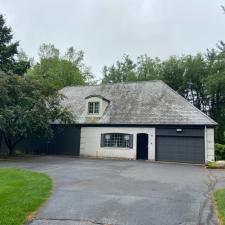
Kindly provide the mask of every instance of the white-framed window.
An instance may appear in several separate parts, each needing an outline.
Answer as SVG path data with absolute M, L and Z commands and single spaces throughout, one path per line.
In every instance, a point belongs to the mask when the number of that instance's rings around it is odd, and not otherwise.
M 101 147 L 107 147 L 124 148 L 133 148 L 133 135 L 129 134 L 121 133 L 105 133 L 101 135 Z
M 100 108 L 100 102 L 88 102 L 88 114 L 99 114 Z

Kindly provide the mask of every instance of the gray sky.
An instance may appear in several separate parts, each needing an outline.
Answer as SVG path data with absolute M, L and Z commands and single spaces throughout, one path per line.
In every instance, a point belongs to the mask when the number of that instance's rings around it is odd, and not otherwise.
M 91 67 L 92 71 L 97 77 L 101 76 L 102 67 L 105 65 L 111 65 L 124 54 L 128 54 L 134 59 L 139 55 L 147 53 L 150 56 L 164 59 L 171 55 L 194 54 L 205 49 L 214 47 L 218 40 L 225 40 L 225 15 L 221 10 L 220 5 L 225 5 L 225 0 L 120 0 L 0 0 L 0 13 L 4 14 L 7 20 L 7 24 L 11 26 L 13 30 L 15 39 L 20 41 L 20 45 L 30 57 L 37 57 L 37 52 L 41 43 L 52 43 L 62 51 L 71 46 L 85 51 L 85 63 Z

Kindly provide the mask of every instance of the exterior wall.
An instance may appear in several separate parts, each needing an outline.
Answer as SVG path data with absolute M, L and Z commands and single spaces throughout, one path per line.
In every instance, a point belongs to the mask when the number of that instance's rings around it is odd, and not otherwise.
M 137 135 L 139 133 L 147 133 L 148 135 L 148 154 L 149 160 L 155 160 L 155 128 L 149 128 L 129 127 L 81 127 L 80 154 L 81 156 L 104 157 L 126 158 L 129 159 L 136 159 L 136 155 Z M 104 133 L 124 133 L 133 134 L 133 148 L 123 148 L 101 147 L 101 134 Z
M 204 137 L 204 127 L 193 127 L 175 126 L 173 127 L 157 127 L 156 130 L 156 136 L 165 136 L 188 137 Z M 183 131 L 181 132 L 177 132 L 177 129 L 181 129 Z
M 214 128 L 205 128 L 205 156 L 206 162 L 210 161 L 214 161 L 215 159 L 214 141 Z
M 54 131 L 54 135 L 52 139 L 48 142 L 47 151 L 48 154 L 61 154 L 70 155 L 79 156 L 80 152 L 80 128 L 79 126 L 75 126 L 59 127 L 55 126 L 54 128 L 53 126 Z
M 43 137 L 38 138 L 34 136 L 24 139 L 15 146 L 15 150 L 19 150 L 25 153 L 42 154 L 65 154 L 70 155 L 79 156 L 80 146 L 80 127 L 78 126 L 63 126 L 53 125 L 52 127 L 53 131 L 53 135 L 52 139 L 49 140 Z M 8 149 L 3 139 L 1 142 L 0 147 L 0 154 L 4 154 L 8 152 Z

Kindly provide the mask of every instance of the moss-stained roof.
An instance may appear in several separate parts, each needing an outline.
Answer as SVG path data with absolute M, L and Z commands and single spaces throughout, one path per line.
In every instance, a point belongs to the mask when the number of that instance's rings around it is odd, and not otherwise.
M 101 119 L 96 122 L 102 124 L 158 124 L 162 125 L 166 124 L 199 125 L 214 125 L 218 124 L 187 101 L 162 81 L 147 81 L 143 82 L 122 83 L 114 84 L 107 84 L 87 86 L 81 86 L 65 87 L 60 92 L 66 97 L 61 104 L 69 108 L 76 118 L 76 123 L 85 123 L 86 111 L 85 112 L 86 102 L 85 98 L 89 96 L 101 96 L 110 101 L 106 110 Z

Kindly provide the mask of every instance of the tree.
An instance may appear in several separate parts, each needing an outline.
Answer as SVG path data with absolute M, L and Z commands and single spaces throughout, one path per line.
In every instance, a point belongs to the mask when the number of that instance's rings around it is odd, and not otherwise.
M 58 59 L 60 54 L 59 49 L 55 48 L 56 47 L 52 44 L 48 44 L 44 43 L 40 46 L 39 50 L 39 54 L 38 52 L 39 57 L 41 60 L 48 59 Z
M 26 76 L 33 79 L 33 80 L 37 80 L 41 82 L 43 86 L 47 89 L 55 91 L 60 89 L 66 86 L 77 85 L 83 85 L 91 77 L 90 73 L 81 69 L 82 64 L 84 68 L 83 61 L 83 54 L 82 57 L 78 51 L 78 53 L 69 49 L 65 56 L 61 57 L 58 49 L 54 45 L 50 44 L 42 44 L 39 51 L 40 62 L 36 63 L 27 73 Z
M 181 58 L 183 70 L 183 91 L 182 95 L 190 102 L 199 109 L 206 113 L 207 113 L 207 101 L 206 84 L 206 80 L 208 76 L 207 62 L 203 55 L 199 53 L 200 54 L 198 54 L 194 56 L 188 55 Z
M 219 126 L 216 133 L 216 141 L 221 143 L 225 143 L 225 138 L 224 134 L 225 130 L 225 88 L 224 90 L 225 84 L 225 53 L 224 48 L 225 50 L 225 45 L 222 41 L 217 44 L 217 49 L 208 50 L 207 53 L 208 72 L 209 74 L 206 81 L 206 86 L 208 97 L 208 101 L 209 113 L 212 118 L 216 120 L 219 124 Z
M 29 136 L 34 135 L 38 137 L 43 136 L 50 138 L 52 135 L 52 130 L 50 125 L 51 121 L 56 121 L 64 123 L 69 123 L 73 121 L 73 118 L 71 114 L 67 109 L 62 107 L 59 103 L 62 97 L 55 93 L 51 96 L 47 96 L 43 94 L 43 90 L 39 83 L 30 79 L 13 75 L 11 76 L 0 76 L 0 130 L 7 146 L 9 150 L 9 154 L 12 154 L 15 147 L 20 141 Z
M 162 68 L 160 59 L 158 58 L 153 59 L 146 55 L 142 55 L 137 58 L 137 66 L 136 71 L 137 75 L 137 80 L 156 80 L 160 79 L 161 73 L 162 72 L 161 70 Z
M 172 56 L 167 60 L 163 61 L 162 64 L 161 79 L 164 81 L 171 87 L 176 91 L 182 95 L 184 95 L 184 85 L 183 78 L 185 74 L 185 71 L 182 62 L 178 57 Z
M 130 81 L 137 80 L 136 76 L 136 72 L 135 70 L 136 66 L 133 62 L 129 57 L 128 55 L 125 55 L 122 59 L 121 61 L 118 61 L 117 60 L 116 65 L 112 65 L 111 67 L 106 67 L 106 65 L 103 69 L 103 76 L 102 83 L 114 83 L 125 82 Z
M 210 116 L 217 121 L 218 121 L 219 125 L 219 126 L 216 132 L 216 141 L 217 141 L 221 143 L 225 143 L 225 138 L 224 134 L 225 130 L 225 88 L 224 90 L 225 84 L 225 72 L 221 73 L 223 74 L 218 73 L 213 75 L 210 75 L 207 80 L 207 89 L 209 96 L 209 98 Z
M 66 52 L 64 56 L 64 59 L 70 62 L 75 66 L 78 68 L 84 79 L 88 83 L 92 81 L 94 77 L 90 70 L 90 68 L 85 65 L 84 60 L 84 52 L 82 50 L 78 51 L 73 47 L 69 47 Z
M 5 75 L 14 74 L 23 75 L 27 70 L 30 66 L 30 62 L 28 61 L 20 60 L 16 60 L 15 57 L 18 53 L 18 50 L 19 42 L 12 42 L 13 36 L 11 28 L 7 27 L 5 24 L 5 20 L 1 14 L 0 15 L 0 71 L 3 71 Z

